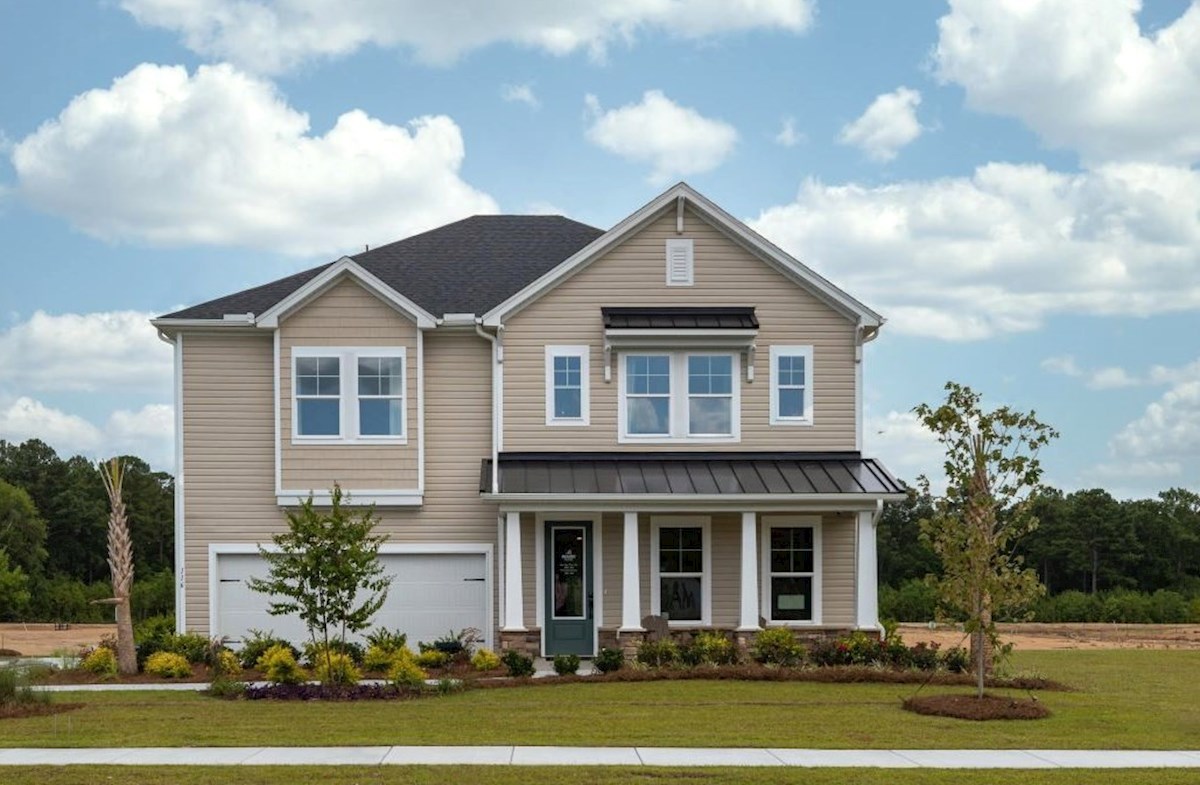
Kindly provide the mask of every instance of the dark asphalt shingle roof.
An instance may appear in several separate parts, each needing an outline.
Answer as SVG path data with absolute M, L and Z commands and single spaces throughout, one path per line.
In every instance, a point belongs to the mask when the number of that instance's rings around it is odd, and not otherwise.
M 355 261 L 392 288 L 438 318 L 447 313 L 485 313 L 599 237 L 604 231 L 561 216 L 477 215 L 352 256 Z M 226 314 L 263 313 L 329 267 L 329 263 L 272 282 L 171 313 L 161 318 L 184 319 L 220 319 Z
M 499 457 L 499 493 L 550 495 L 603 494 L 679 494 L 683 495 L 768 494 L 848 494 L 901 495 L 906 490 L 879 461 L 853 453 L 805 453 L 717 452 L 713 453 L 501 453 Z M 480 492 L 491 492 L 491 460 L 482 460 Z

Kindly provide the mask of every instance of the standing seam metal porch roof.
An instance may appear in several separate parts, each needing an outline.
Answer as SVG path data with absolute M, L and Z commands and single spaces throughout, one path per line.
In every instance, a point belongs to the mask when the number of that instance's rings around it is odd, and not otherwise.
M 603 321 L 605 329 L 757 329 L 759 324 L 753 307 L 601 307 Z
M 853 453 L 775 453 L 725 452 L 721 453 L 502 453 L 499 458 L 499 493 L 526 495 L 734 495 L 902 495 L 907 491 L 879 461 Z M 491 459 L 482 461 L 480 493 L 491 493 Z

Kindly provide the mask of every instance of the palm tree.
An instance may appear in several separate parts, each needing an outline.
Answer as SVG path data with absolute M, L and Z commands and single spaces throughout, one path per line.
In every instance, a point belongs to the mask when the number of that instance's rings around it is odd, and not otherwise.
M 122 496 L 125 467 L 123 462 L 115 457 L 99 466 L 102 479 L 110 501 L 110 510 L 107 541 L 108 559 L 112 577 L 113 597 L 109 602 L 116 606 L 118 671 L 123 675 L 133 675 L 137 673 L 137 662 L 130 603 L 130 598 L 134 574 L 132 547 L 125 505 Z

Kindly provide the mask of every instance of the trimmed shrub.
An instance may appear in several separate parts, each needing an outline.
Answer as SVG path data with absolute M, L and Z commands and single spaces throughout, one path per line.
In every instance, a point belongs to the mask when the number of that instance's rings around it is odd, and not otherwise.
M 243 645 L 240 651 L 240 659 L 244 668 L 256 668 L 258 663 L 266 652 L 276 647 L 281 646 L 289 650 L 294 660 L 298 660 L 300 655 L 299 650 L 289 642 L 274 635 L 272 631 L 264 632 L 260 630 L 251 629 L 248 636 L 243 640 Z
M 620 648 L 602 648 L 598 654 L 594 661 L 594 667 L 601 673 L 608 673 L 620 670 L 625 665 L 625 654 Z
M 84 670 L 100 676 L 115 676 L 117 672 L 117 660 L 115 652 L 111 648 L 104 646 L 100 646 L 85 654 L 79 666 Z
M 416 656 L 415 661 L 418 666 L 425 669 L 440 668 L 444 667 L 450 663 L 452 659 L 452 655 L 446 652 L 437 649 L 429 648 L 422 651 Z
M 313 667 L 314 676 L 324 685 L 332 685 L 347 686 L 357 684 L 361 677 L 361 674 L 348 654 L 338 651 L 331 651 L 327 652 L 317 652 Z
M 722 632 L 705 630 L 695 634 L 689 644 L 685 647 L 681 647 L 681 659 L 690 664 L 701 665 L 729 665 L 736 664 L 738 657 L 737 649 L 733 641 Z
M 362 664 L 364 669 L 369 672 L 376 672 L 387 673 L 399 655 L 399 649 L 386 649 L 378 645 L 371 645 L 365 652 Z
M 636 654 L 637 663 L 650 667 L 663 667 L 677 663 L 680 659 L 680 653 L 678 645 L 672 640 L 668 639 L 658 640 L 659 641 L 645 640 L 639 645 Z
M 578 671 L 581 662 L 579 655 L 569 654 L 560 654 L 553 657 L 553 666 L 556 673 L 561 676 L 572 675 Z
M 481 649 L 472 656 L 471 663 L 472 667 L 477 671 L 490 671 L 500 668 L 502 664 L 501 658 L 494 652 L 488 649 Z
M 784 627 L 771 627 L 758 632 L 751 647 L 751 655 L 754 660 L 760 663 L 789 667 L 798 665 L 803 661 L 806 655 L 806 648 L 797 641 L 791 629 Z
M 284 644 L 273 646 L 266 650 L 255 664 L 256 668 L 263 673 L 264 677 L 269 681 L 276 684 L 297 684 L 305 681 L 305 674 L 298 664 L 290 646 Z
M 954 647 L 941 654 L 941 665 L 947 670 L 953 673 L 966 673 L 970 667 L 970 658 L 969 651 L 961 647 Z
M 412 657 L 399 657 L 394 662 L 388 673 L 388 679 L 394 685 L 400 688 L 419 688 L 423 687 L 428 676 L 426 672 L 420 668 Z
M 192 672 L 190 663 L 183 655 L 172 652 L 160 651 L 152 654 L 147 658 L 144 668 L 145 672 L 163 678 L 185 678 L 191 676 Z
M 380 627 L 367 634 L 365 639 L 369 648 L 374 647 L 387 652 L 394 652 L 405 648 L 407 644 L 407 636 L 404 632 L 390 630 L 385 627 Z
M 927 671 L 935 670 L 939 665 L 939 647 L 937 643 L 929 644 L 921 642 L 907 649 L 903 665 L 920 670 Z
M 235 676 L 240 675 L 242 671 L 242 667 L 237 655 L 228 649 L 222 649 L 216 652 L 211 665 L 214 674 L 219 677 L 224 676 Z
M 357 643 L 333 639 L 329 641 L 328 648 L 333 651 L 347 655 L 356 666 L 364 661 L 365 652 L 362 646 Z M 324 653 L 325 647 L 322 643 L 309 641 L 304 647 L 304 661 L 311 668 L 316 666 L 316 657 Z
M 164 641 L 164 647 L 160 650 L 180 655 L 190 663 L 196 664 L 208 662 L 213 648 L 213 643 L 208 637 L 195 633 L 186 633 L 179 635 L 174 635 Z
M 535 669 L 532 657 L 523 654 L 515 650 L 508 650 L 501 657 L 502 663 L 507 667 L 509 675 L 513 677 L 529 677 L 534 675 Z

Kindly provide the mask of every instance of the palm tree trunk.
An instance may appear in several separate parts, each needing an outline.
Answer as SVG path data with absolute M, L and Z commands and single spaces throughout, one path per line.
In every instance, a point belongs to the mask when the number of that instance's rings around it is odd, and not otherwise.
M 130 598 L 134 574 L 132 544 L 123 496 L 124 465 L 115 457 L 106 464 L 101 464 L 101 474 L 110 502 L 110 512 L 107 542 L 108 550 L 108 562 L 112 576 L 113 600 L 116 606 L 117 626 L 117 648 L 118 670 L 121 675 L 136 675 L 137 663 L 130 603 Z

